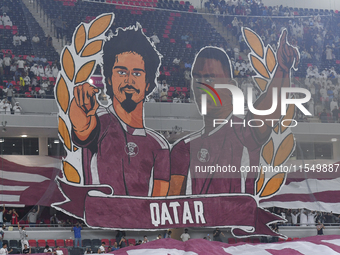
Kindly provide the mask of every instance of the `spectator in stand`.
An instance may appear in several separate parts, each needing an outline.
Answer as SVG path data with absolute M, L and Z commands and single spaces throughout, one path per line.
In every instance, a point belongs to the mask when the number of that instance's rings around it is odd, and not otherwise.
M 320 119 L 322 123 L 327 123 L 328 122 L 327 117 L 327 113 L 325 108 L 322 113 L 320 115 Z
M 216 228 L 213 232 L 213 241 L 216 241 L 223 242 L 220 235 L 223 235 L 224 238 L 225 236 L 222 231 L 218 228 Z
M 35 44 L 39 44 L 40 42 L 40 37 L 39 39 L 38 34 L 35 34 L 32 38 L 32 42 Z
M 102 242 L 100 247 L 98 249 L 98 253 L 97 251 L 98 254 L 105 253 L 105 242 Z
M 22 251 L 25 247 L 26 244 L 28 248 L 29 245 L 27 239 L 28 235 L 26 233 L 26 227 L 24 226 L 20 227 L 19 221 L 17 224 L 18 226 L 20 237 L 22 247 Z
M 3 15 L 1 19 L 3 24 L 5 27 L 8 26 L 12 26 L 12 23 L 9 16 L 5 13 L 3 13 Z
M 118 242 L 115 242 L 112 248 L 112 251 L 119 250 L 120 248 L 117 243 Z
M 44 251 L 44 253 L 52 253 L 52 249 L 47 245 L 46 244 Z
M 82 246 L 81 235 L 82 226 L 81 225 L 78 221 L 76 224 L 77 225 L 73 227 L 71 231 L 74 231 L 74 239 L 75 241 L 74 246 L 76 247 L 80 247 Z
M 292 221 L 293 226 L 297 226 L 298 221 L 298 217 L 300 214 L 301 213 L 294 210 L 292 214 L 291 213 Z
M 7 100 L 11 103 L 14 92 L 13 90 L 13 86 L 14 85 L 10 84 L 6 91 Z
M 27 215 L 28 222 L 30 227 L 34 227 L 36 224 L 38 215 L 40 210 L 40 206 L 38 204 L 38 207 L 37 212 L 35 208 L 33 208 L 31 212 Z M 14 107 L 13 109 L 15 114 L 21 114 L 22 109 L 19 104 L 19 102 L 16 102 Z
M 143 241 L 142 240 L 143 245 L 144 243 L 148 243 L 149 241 L 146 235 L 145 235 Z
M 110 253 L 112 251 L 112 247 L 110 246 L 108 246 L 107 251 L 106 253 Z
M 7 249 L 7 243 L 5 243 L 4 245 L 3 243 L 3 246 L 0 250 L 0 255 L 6 255 L 12 252 L 13 250 L 12 248 L 9 252 Z
M 317 235 L 323 235 L 323 229 L 325 229 L 324 225 L 319 221 L 318 222 L 318 223 L 316 227 L 317 229 Z
M 42 65 L 39 65 L 38 70 L 39 75 L 38 76 L 42 77 L 46 77 L 45 73 L 44 68 Z
M 308 226 L 315 226 L 315 219 L 317 214 L 313 211 L 310 211 L 307 216 Z
M 125 231 L 123 231 L 117 230 L 116 236 L 116 240 L 120 247 L 120 241 L 123 236 L 125 236 Z
M 167 96 L 168 96 L 167 92 L 165 88 L 164 87 L 160 95 L 161 101 L 162 102 L 167 102 Z
M 25 62 L 21 56 L 20 58 L 17 62 L 18 67 L 18 71 L 19 71 L 21 75 L 24 75 L 24 68 Z
M 122 248 L 126 247 L 126 241 L 125 236 L 123 236 L 120 241 L 119 244 L 120 248 Z
M 16 46 L 20 46 L 21 44 L 20 36 L 16 33 L 15 35 L 14 33 L 13 40 L 13 44 L 16 48 Z
M 85 254 L 92 254 L 93 253 L 91 249 L 92 248 L 86 248 L 84 255 Z
M 332 111 L 333 120 L 336 124 L 338 121 L 339 110 L 337 106 L 334 106 L 333 110 Z
M 59 72 L 59 70 L 56 64 L 54 64 L 52 68 L 52 74 L 54 78 L 57 78 L 57 76 Z
M 9 79 L 10 75 L 10 71 L 11 61 L 12 60 L 10 54 L 8 54 L 4 57 L 3 61 L 4 63 L 4 74 L 7 79 Z
M 151 42 L 154 42 L 155 45 L 161 42 L 160 41 L 160 40 L 155 32 L 154 32 L 152 36 L 149 38 L 153 41 Z
M 1 226 L 0 233 L 0 247 L 1 249 L 3 245 L 3 241 L 5 233 L 4 231 L 6 228 L 6 226 L 2 224 Z
M 307 211 L 303 209 L 300 211 L 300 226 L 307 226 L 308 222 L 308 220 Z
M 18 218 L 19 216 L 15 209 L 10 210 L 12 211 L 12 220 L 11 221 L 12 225 L 14 225 L 18 224 Z
M 159 234 L 156 239 L 156 240 L 161 239 L 162 239 L 162 235 L 160 234 Z
M 27 244 L 24 244 L 24 249 L 22 250 L 22 254 L 31 254 L 31 248 L 28 248 Z
M 48 33 L 46 40 L 46 46 L 49 47 L 53 46 L 52 42 L 52 38 Z
M 0 226 L 2 226 L 4 222 L 3 219 L 4 214 L 6 210 L 5 208 L 5 204 L 3 204 L 3 207 L 1 211 L 0 212 Z
M 58 247 L 57 245 L 56 250 L 54 253 L 57 255 L 64 255 L 63 251 L 61 250 L 59 246 Z
M 173 103 L 179 103 L 180 102 L 179 98 L 180 98 L 179 92 L 178 94 L 177 90 L 176 88 L 172 94 L 172 97 Z
M 188 241 L 190 238 L 190 236 L 188 232 L 188 229 L 185 229 L 184 233 L 182 233 L 182 235 L 180 237 L 183 242 Z
M 58 227 L 59 220 L 58 219 L 55 213 L 52 217 L 51 215 L 50 222 L 50 224 L 54 226 L 54 227 Z

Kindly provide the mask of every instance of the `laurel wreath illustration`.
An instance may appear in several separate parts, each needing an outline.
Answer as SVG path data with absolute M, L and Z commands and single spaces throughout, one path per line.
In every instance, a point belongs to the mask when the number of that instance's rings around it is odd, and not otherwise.
M 88 81 L 95 70 L 96 65 L 100 63 L 101 59 L 100 55 L 102 52 L 106 32 L 111 26 L 115 16 L 112 12 L 107 14 L 103 14 L 88 24 L 82 23 L 78 26 L 73 36 L 71 45 L 65 47 L 61 54 L 61 70 L 58 76 L 55 88 L 55 93 L 59 109 L 58 126 L 58 133 L 59 137 L 63 142 L 67 155 L 63 160 L 62 165 L 64 176 L 69 183 L 82 184 L 81 171 L 82 173 L 81 152 L 77 146 L 72 143 L 71 135 L 72 125 L 68 116 L 69 107 L 73 96 L 73 88 Z
M 262 147 L 261 151 L 260 168 L 261 170 L 256 181 L 255 190 L 256 197 L 260 200 L 272 196 L 277 193 L 285 182 L 287 174 L 284 172 L 273 172 L 269 173 L 264 171 L 264 167 L 276 167 L 276 169 L 284 164 L 289 159 L 295 148 L 295 140 L 290 128 L 286 127 L 292 123 L 288 120 L 294 119 L 295 113 L 295 105 L 289 105 L 287 109 L 286 115 L 281 117 L 279 122 L 274 127 L 268 140 Z M 242 29 L 244 39 L 251 50 L 249 57 L 251 64 L 257 75 L 253 77 L 255 83 L 263 94 L 266 91 L 275 73 L 277 66 L 277 62 L 276 55 L 270 45 L 264 46 L 262 39 L 253 31 L 247 27 Z M 284 121 L 285 126 L 280 125 Z

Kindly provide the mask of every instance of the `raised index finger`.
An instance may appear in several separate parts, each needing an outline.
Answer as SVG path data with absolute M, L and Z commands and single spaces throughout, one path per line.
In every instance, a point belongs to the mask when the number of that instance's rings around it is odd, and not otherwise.
M 280 42 L 280 46 L 282 46 L 287 43 L 287 31 L 288 30 L 284 29 L 281 35 Z

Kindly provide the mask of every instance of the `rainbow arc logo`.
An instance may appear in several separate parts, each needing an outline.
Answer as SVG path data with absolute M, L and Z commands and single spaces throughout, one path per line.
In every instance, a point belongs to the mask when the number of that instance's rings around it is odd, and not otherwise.
M 199 82 L 198 83 L 200 84 L 207 87 L 208 88 L 216 95 L 219 100 L 219 101 L 222 107 L 222 102 L 220 97 L 216 90 L 211 86 L 207 84 Z M 207 93 L 213 100 L 215 104 L 216 107 L 217 105 L 216 101 L 214 97 L 210 91 L 204 88 L 198 87 L 197 88 Z

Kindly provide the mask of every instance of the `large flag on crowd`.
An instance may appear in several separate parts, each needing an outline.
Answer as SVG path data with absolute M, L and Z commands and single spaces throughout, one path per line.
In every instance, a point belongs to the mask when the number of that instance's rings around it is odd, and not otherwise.
M 318 254 L 326 254 L 328 255 L 340 253 L 340 237 L 335 235 L 331 235 L 329 236 L 317 236 L 305 238 L 296 241 L 273 243 L 260 243 L 256 244 L 242 243 L 243 242 L 231 245 L 219 242 L 212 242 L 201 239 L 194 239 L 184 242 L 178 241 L 171 239 L 163 239 L 136 246 L 125 248 L 111 253 L 115 255 L 140 255 L 145 254 L 154 255 L 158 254 L 177 255 L 224 255 L 237 255 L 241 254 L 244 255 L 248 254 L 255 255 L 288 255 L 297 254 L 301 255 Z

